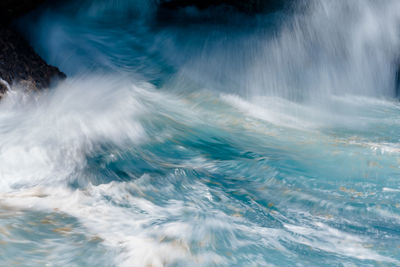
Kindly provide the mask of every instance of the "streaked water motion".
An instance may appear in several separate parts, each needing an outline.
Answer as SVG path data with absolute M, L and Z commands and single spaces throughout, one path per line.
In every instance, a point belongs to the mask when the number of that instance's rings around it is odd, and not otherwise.
M 189 7 L 176 12 L 174 21 L 162 19 L 153 1 L 101 1 L 87 0 L 56 7 L 45 7 L 19 22 L 37 51 L 50 63 L 58 66 L 67 73 L 68 79 L 45 93 L 29 95 L 17 87 L 0 104 L 0 265 L 63 266 L 400 266 L 400 105 L 395 97 L 395 80 L 400 48 L 400 1 L 327 0 L 299 2 L 290 9 L 250 17 L 230 9 L 218 7 L 201 11 Z

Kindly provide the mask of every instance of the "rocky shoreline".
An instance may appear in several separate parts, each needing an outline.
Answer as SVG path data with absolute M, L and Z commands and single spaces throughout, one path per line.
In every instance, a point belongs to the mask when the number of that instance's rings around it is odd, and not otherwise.
M 12 25 L 13 20 L 35 8 L 44 2 L 43 0 L 3 0 L 0 5 L 0 68 L 0 98 L 14 85 L 20 86 L 27 90 L 38 90 L 48 88 L 52 82 L 62 79 L 66 77 L 58 68 L 48 65 L 34 50 L 29 44 Z

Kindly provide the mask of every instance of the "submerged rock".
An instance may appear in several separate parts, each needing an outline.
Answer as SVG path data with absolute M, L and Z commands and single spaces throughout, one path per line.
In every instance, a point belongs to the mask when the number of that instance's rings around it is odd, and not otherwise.
M 37 90 L 49 87 L 50 83 L 55 80 L 62 79 L 66 77 L 58 68 L 49 65 L 37 54 L 29 44 L 14 28 L 9 25 L 12 20 L 36 7 L 46 1 L 40 0 L 1 0 L 0 7 L 0 94 L 0 98 L 9 90 L 10 85 L 17 84 L 22 86 L 28 90 Z

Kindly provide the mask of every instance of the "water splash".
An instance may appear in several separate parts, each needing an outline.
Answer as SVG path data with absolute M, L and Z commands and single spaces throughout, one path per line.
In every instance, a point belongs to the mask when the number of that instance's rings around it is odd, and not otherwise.
M 399 4 L 395 1 L 339 1 L 304 1 L 292 10 L 260 15 L 250 18 L 229 9 L 223 15 L 220 8 L 199 11 L 192 8 L 177 11 L 188 23 L 158 21 L 155 5 L 146 1 L 88 1 L 43 9 L 21 21 L 33 25 L 26 33 L 43 57 L 69 74 L 69 78 L 56 88 L 38 95 L 28 95 L 15 87 L 0 105 L 0 264 L 5 265 L 29 261 L 33 266 L 52 265 L 185 266 L 246 266 L 319 265 L 398 266 L 400 261 L 399 150 L 400 128 L 400 106 L 394 99 L 395 64 L 397 60 Z M 208 23 L 198 22 L 207 17 Z

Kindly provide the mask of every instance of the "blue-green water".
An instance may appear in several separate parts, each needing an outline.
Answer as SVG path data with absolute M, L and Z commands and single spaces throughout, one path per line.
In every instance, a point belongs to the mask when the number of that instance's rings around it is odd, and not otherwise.
M 201 11 L 191 8 L 181 10 L 174 20 L 161 20 L 150 1 L 80 1 L 62 6 L 43 8 L 19 22 L 34 46 L 47 61 L 58 66 L 68 74 L 68 79 L 39 95 L 30 95 L 16 87 L 0 105 L 0 266 L 249 266 L 400 266 L 400 105 L 395 98 L 395 64 L 400 48 L 400 1 L 305 1 L 289 10 L 250 17 L 220 8 Z

